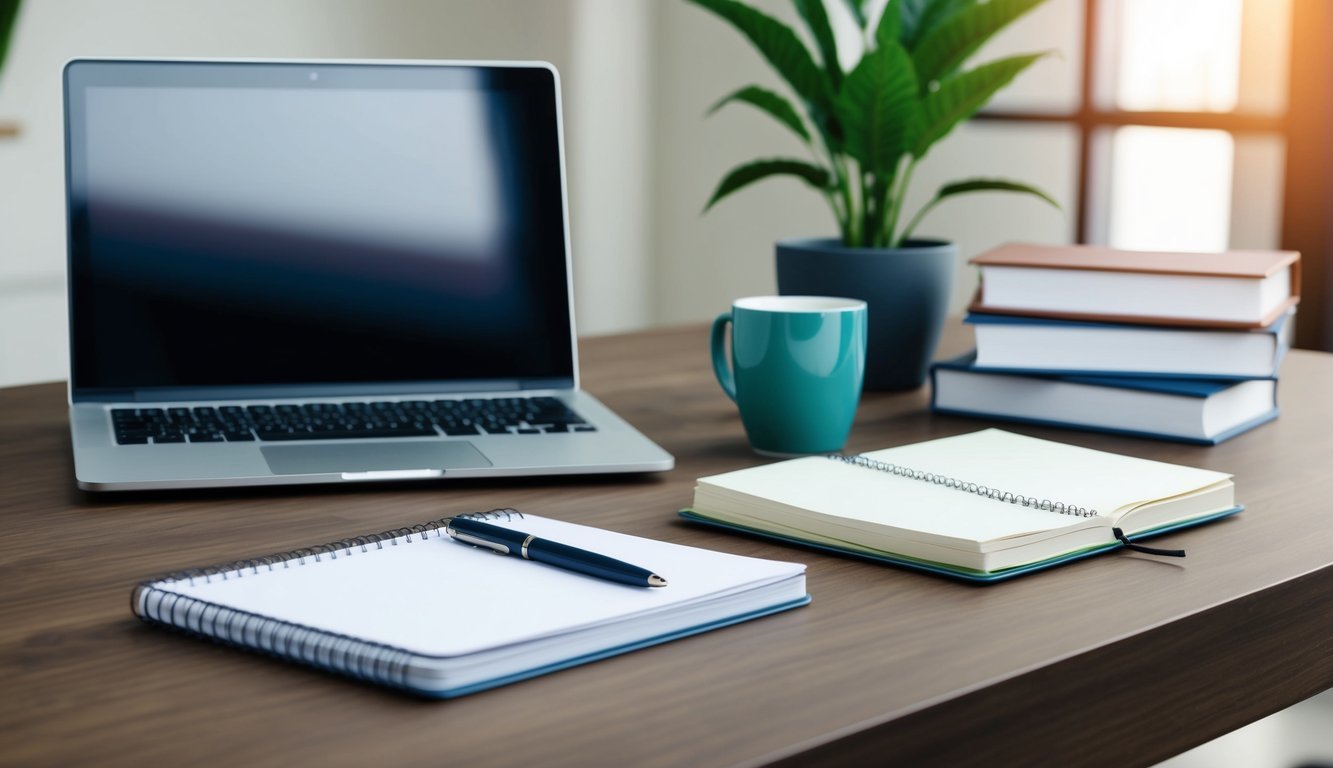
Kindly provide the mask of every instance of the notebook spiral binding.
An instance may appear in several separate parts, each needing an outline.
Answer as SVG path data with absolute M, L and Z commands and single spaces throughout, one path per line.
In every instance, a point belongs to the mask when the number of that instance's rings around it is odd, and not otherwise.
M 927 472 L 887 462 L 875 460 L 862 455 L 838 454 L 828 454 L 828 459 L 926 482 L 963 492 L 1025 507 L 1079 517 L 1095 517 L 1099 512 L 1080 506 L 1023 495 L 939 474 Z
M 426 541 L 433 533 L 438 538 L 449 521 L 458 517 L 482 520 L 522 519 L 524 514 L 510 507 L 446 517 L 421 524 L 350 538 L 276 554 L 176 572 L 142 582 L 132 595 L 132 606 L 145 622 L 162 624 L 182 632 L 347 675 L 402 688 L 409 688 L 409 664 L 415 655 L 401 649 L 217 605 L 209 602 L 157 588 L 156 584 L 184 581 L 241 578 L 248 572 L 252 574 L 320 561 L 324 557 L 349 556 L 358 549 L 363 552 L 412 543 L 414 536 Z
M 487 511 L 446 517 L 421 524 L 338 540 L 323 544 L 259 557 L 173 572 L 144 582 L 149 583 L 189 580 L 192 584 L 196 578 L 203 578 L 206 583 L 217 577 L 224 579 L 242 577 L 245 572 L 258 573 L 261 569 L 274 570 L 276 566 L 306 565 L 307 559 L 318 563 L 324 556 L 334 560 L 341 554 L 347 556 L 357 549 L 364 553 L 369 551 L 372 545 L 377 549 L 383 549 L 386 543 L 395 547 L 402 543 L 412 544 L 414 535 L 425 541 L 432 533 L 439 537 L 449 521 L 457 517 L 484 520 L 502 519 L 506 520 L 523 519 L 523 514 L 514 508 L 499 508 Z

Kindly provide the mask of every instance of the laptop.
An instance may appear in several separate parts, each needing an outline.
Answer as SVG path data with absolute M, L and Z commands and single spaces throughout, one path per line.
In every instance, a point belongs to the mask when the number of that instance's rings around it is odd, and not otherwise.
M 93 491 L 669 470 L 674 458 L 579 387 L 558 76 L 546 63 L 75 60 L 65 70 L 70 338 L 70 418 L 77 485 Z

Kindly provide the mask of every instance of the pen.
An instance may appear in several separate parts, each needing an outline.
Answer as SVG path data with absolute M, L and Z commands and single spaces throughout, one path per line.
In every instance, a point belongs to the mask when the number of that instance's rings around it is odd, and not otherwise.
M 490 549 L 499 554 L 516 556 L 605 580 L 641 587 L 665 587 L 667 583 L 665 579 L 646 569 L 609 557 L 521 532 L 467 518 L 459 517 L 450 520 L 445 529 L 449 536 L 458 541 Z

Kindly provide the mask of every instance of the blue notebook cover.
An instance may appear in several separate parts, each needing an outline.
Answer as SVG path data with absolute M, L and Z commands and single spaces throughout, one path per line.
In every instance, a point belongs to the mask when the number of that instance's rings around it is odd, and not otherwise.
M 1207 439 L 1170 433 L 1117 428 L 1113 426 L 1091 424 L 942 407 L 938 405 L 938 387 L 937 370 L 954 370 L 977 374 L 1060 381 L 1084 385 L 1141 391 L 1195 399 L 1206 398 L 1238 385 L 1239 381 L 1220 379 L 1184 379 L 1149 376 L 1141 377 L 1121 376 L 1044 374 L 1029 371 L 1011 372 L 979 368 L 975 364 L 975 352 L 970 352 L 955 358 L 934 363 L 931 368 L 932 391 L 931 410 L 937 413 L 975 417 L 1086 431 L 1093 431 L 1203 445 L 1215 445 L 1277 418 L 1280 413 L 1275 401 L 1272 410 Z
M 686 507 L 679 511 L 679 516 L 689 521 L 817 550 L 849 556 L 873 562 L 883 563 L 921 572 L 944 576 L 976 584 L 991 584 L 1124 548 L 1125 544 L 1118 542 L 1079 550 L 1036 562 L 997 571 L 981 571 L 899 555 L 887 554 L 877 555 L 787 536 L 771 532 L 712 519 Z M 1189 520 L 1166 525 L 1132 535 L 1135 543 L 1150 538 L 1232 516 L 1244 510 L 1243 504 L 1231 508 Z
M 973 325 L 992 325 L 1081 328 L 1116 328 L 1148 333 L 1195 331 L 1223 334 L 1266 334 L 1280 337 L 1294 314 L 1294 310 L 1285 313 L 1267 327 L 1250 330 L 1128 325 L 1111 323 L 970 312 L 964 318 L 965 323 Z M 1107 370 L 1103 371 L 1051 368 L 1038 369 L 986 365 L 977 366 L 975 370 L 1023 375 L 1076 376 L 1092 376 L 1137 379 L 1170 379 L 1199 380 L 1200 375 L 1153 371 L 1148 372 Z M 1276 375 L 1265 377 L 1219 374 L 1205 378 L 1212 381 L 1240 381 L 1261 378 L 1276 378 Z M 1274 372 L 1278 370 L 1290 345 L 1279 342 L 1273 362 Z

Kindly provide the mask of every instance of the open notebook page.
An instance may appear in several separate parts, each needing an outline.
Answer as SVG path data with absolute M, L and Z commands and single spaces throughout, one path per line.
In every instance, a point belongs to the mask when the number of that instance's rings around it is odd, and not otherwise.
M 1105 523 L 1007 503 L 913 479 L 812 456 L 701 479 L 702 483 L 822 515 L 826 523 L 856 530 L 860 521 L 890 528 L 903 538 L 984 551 L 987 543 Z M 1025 495 L 1095 509 L 1104 515 L 1128 504 L 1171 497 L 1217 483 L 1230 476 L 1220 473 L 1105 453 L 993 429 L 868 453 L 870 458 Z M 774 519 L 792 519 L 774 510 Z
M 997 429 L 991 429 L 865 454 L 874 459 L 902 464 L 928 472 L 945 473 L 966 481 L 999 488 L 1014 493 L 1095 509 L 1103 516 L 1134 506 L 1190 493 L 1229 479 L 1229 474 L 1105 452 L 1021 435 Z
M 622 619 L 629 615 L 668 610 L 802 574 L 803 565 L 747 558 L 641 538 L 540 517 L 528 516 L 510 521 L 487 521 L 621 559 L 654 571 L 669 580 L 666 588 L 629 587 L 460 544 L 439 531 L 378 550 L 372 543 L 365 554 L 355 547 L 351 554 L 283 566 L 210 581 L 159 583 L 158 588 L 241 610 L 432 656 L 462 655 Z

